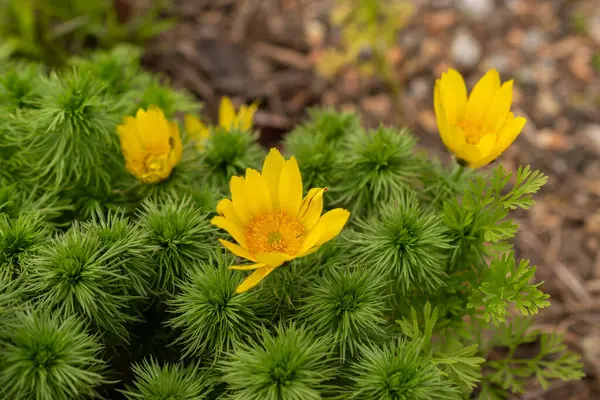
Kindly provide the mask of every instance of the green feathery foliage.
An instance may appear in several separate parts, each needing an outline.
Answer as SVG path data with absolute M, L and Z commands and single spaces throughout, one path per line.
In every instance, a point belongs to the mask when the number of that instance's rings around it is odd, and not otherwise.
M 232 129 L 233 130 L 227 130 L 220 127 L 211 127 L 211 133 L 210 137 L 206 143 L 202 153 L 202 161 L 204 177 L 205 181 L 214 186 L 221 188 L 228 188 L 231 177 L 237 175 L 244 175 L 247 168 L 251 168 L 259 170 L 266 153 L 256 141 L 258 136 L 249 132 Z
M 40 94 L 36 92 L 36 80 L 43 71 L 43 66 L 31 63 L 13 63 L 0 77 L 0 108 L 5 112 L 14 112 L 21 109 L 34 108 Z
M 190 365 L 186 367 L 180 364 L 176 364 L 166 363 L 162 366 L 156 359 L 150 358 L 150 360 L 144 360 L 140 363 L 133 365 L 134 382 L 132 387 L 122 392 L 128 400 L 201 400 L 206 398 L 210 392 L 210 383 L 206 377 L 206 372 L 200 370 L 199 365 Z
M 530 283 L 536 271 L 536 267 L 529 267 L 529 260 L 521 260 L 517 266 L 513 252 L 508 252 L 503 257 L 492 260 L 490 267 L 483 272 L 479 287 L 474 290 L 469 298 L 469 307 L 482 310 L 486 322 L 492 321 L 496 325 L 506 322 L 508 302 L 514 303 L 515 308 L 524 316 L 537 314 L 538 310 L 549 306 L 550 302 L 546 300 L 551 297 L 538 289 L 544 282 L 534 284 Z
M 299 314 L 299 318 L 305 321 L 310 330 L 319 336 L 330 335 L 334 338 L 333 343 L 340 355 L 340 362 L 345 363 L 347 356 L 354 357 L 361 346 L 373 340 L 376 342 L 386 336 L 384 316 L 388 308 L 384 291 L 386 284 L 385 275 L 379 274 L 376 270 L 363 266 L 357 266 L 349 270 L 339 270 L 331 267 L 328 274 L 310 284 L 306 289 L 302 307 Z
M 0 178 L 0 213 L 8 216 L 13 219 L 17 219 L 21 214 L 37 213 L 47 222 L 53 225 L 64 224 L 61 220 L 66 212 L 70 211 L 72 208 L 65 199 L 60 199 L 55 190 L 44 190 L 39 187 L 33 187 L 23 182 L 10 182 Z
M 373 132 L 361 130 L 352 131 L 345 139 L 342 146 L 338 151 L 336 170 L 336 185 L 331 190 L 337 197 L 336 205 L 349 209 L 354 216 L 370 215 L 377 212 L 380 207 L 393 202 L 402 191 L 408 189 L 418 176 L 422 161 L 413 154 L 416 143 L 415 138 L 406 130 L 399 131 L 388 127 L 381 127 Z
M 415 291 L 433 292 L 444 285 L 445 269 L 450 248 L 447 230 L 442 224 L 440 218 L 435 212 L 423 210 L 414 192 L 406 192 L 398 196 L 398 201 L 380 207 L 380 215 L 355 221 L 356 228 L 347 234 L 343 243 L 352 258 L 384 274 L 389 275 L 403 293 Z
M 228 398 L 235 400 L 320 400 L 332 389 L 327 382 L 336 376 L 337 370 L 330 358 L 331 337 L 325 336 L 315 336 L 304 328 L 292 325 L 286 327 L 278 326 L 273 333 L 263 329 L 260 339 L 250 344 L 239 343 L 232 354 L 221 363 L 222 379 L 227 385 L 229 393 Z
M 48 227 L 40 213 L 33 212 L 19 215 L 16 219 L 11 218 L 6 214 L 0 214 L 0 274 L 6 278 L 11 280 L 20 277 L 23 271 L 22 264 L 23 260 L 35 253 L 43 243 L 49 235 L 50 231 Z
M 148 199 L 142 206 L 139 217 L 142 229 L 148 232 L 150 243 L 158 249 L 152 255 L 155 271 L 152 280 L 152 288 L 159 292 L 174 293 L 177 282 L 185 277 L 188 271 L 192 270 L 196 263 L 208 260 L 215 243 L 216 230 L 209 223 L 208 215 L 200 212 L 194 206 L 189 197 L 179 200 L 168 198 L 161 200 Z
M 339 148 L 345 135 L 360 130 L 358 115 L 348 113 L 339 113 L 328 109 L 324 110 L 312 109 L 309 113 L 309 121 L 298 127 L 284 137 L 284 150 L 296 158 L 300 167 L 304 187 L 326 187 L 336 184 L 332 179 L 335 174 Z
M 152 248 L 147 244 L 144 232 L 140 232 L 118 216 L 108 216 L 105 221 L 80 224 L 75 222 L 69 230 L 47 242 L 34 257 L 26 261 L 28 272 L 27 288 L 40 307 L 52 310 L 57 310 L 64 316 L 78 315 L 89 321 L 102 332 L 110 332 L 125 341 L 128 337 L 128 332 L 125 324 L 136 319 L 135 314 L 132 308 L 137 297 L 144 295 L 147 277 L 151 270 L 145 259 Z
M 508 397 L 510 393 L 521 394 L 525 392 L 526 385 L 531 378 L 535 378 L 542 388 L 547 389 L 551 380 L 576 380 L 584 377 L 580 357 L 567 349 L 563 341 L 562 335 L 555 333 L 542 333 L 538 330 L 531 329 L 532 321 L 528 319 L 518 318 L 512 322 L 503 325 L 501 329 L 495 329 L 492 337 L 485 340 L 485 345 L 489 350 L 494 346 L 508 347 L 508 352 L 504 357 L 487 361 L 484 366 L 492 371 L 483 377 L 482 393 L 479 398 L 483 400 L 502 399 Z M 539 349 L 536 355 L 519 356 L 518 351 L 521 345 L 535 342 L 539 342 Z
M 451 260 L 451 270 L 468 269 L 473 265 L 481 269 L 487 268 L 486 257 L 508 249 L 507 240 L 511 238 L 516 234 L 518 226 L 513 220 L 508 218 L 509 211 L 517 208 L 528 209 L 533 202 L 532 197 L 547 181 L 547 177 L 538 171 L 532 171 L 529 167 L 517 169 L 516 181 L 512 188 L 507 187 L 513 174 L 507 171 L 501 165 L 494 170 L 490 177 L 477 176 L 474 180 L 470 180 L 468 186 L 460 200 L 456 198 L 446 201 L 443 206 L 443 213 L 442 217 L 446 226 L 451 230 L 451 237 L 454 248 Z
M 97 339 L 86 332 L 84 324 L 73 316 L 68 318 L 62 318 L 58 315 L 45 312 L 29 312 L 22 313 L 7 329 L 6 340 L 0 343 L 0 397 L 7 399 L 22 400 L 66 400 L 98 397 L 100 385 L 108 382 L 106 378 L 106 364 L 100 357 L 102 348 Z
M 14 138 L 15 144 L 25 149 L 21 156 L 31 179 L 51 185 L 64 186 L 80 180 L 86 184 L 94 182 L 106 182 L 109 178 L 106 167 L 102 168 L 108 162 L 112 161 L 111 165 L 117 165 L 118 145 L 114 131 L 118 118 L 116 113 L 118 105 L 114 100 L 105 96 L 105 87 L 103 83 L 89 75 L 73 71 L 39 78 L 36 90 L 40 97 L 34 104 L 36 108 L 28 111 L 22 120 L 24 136 Z
M 418 400 L 445 399 L 460 400 L 461 396 L 459 391 L 438 367 L 431 354 L 423 353 L 424 340 L 418 340 L 412 341 L 402 340 L 381 346 L 370 346 L 362 350 L 360 360 L 353 364 L 348 378 L 353 381 L 353 385 L 348 391 L 345 398 L 367 400 Z
M 188 272 L 188 279 L 181 284 L 181 292 L 168 302 L 169 310 L 173 315 L 168 324 L 182 333 L 176 342 L 184 345 L 185 351 L 184 355 L 219 357 L 222 353 L 231 351 L 236 343 L 245 342 L 250 339 L 265 321 L 260 317 L 266 314 L 258 290 L 236 295 L 235 290 L 243 279 L 243 274 L 227 269 L 232 263 L 233 259 L 220 253 L 214 253 L 210 258 L 195 269 Z

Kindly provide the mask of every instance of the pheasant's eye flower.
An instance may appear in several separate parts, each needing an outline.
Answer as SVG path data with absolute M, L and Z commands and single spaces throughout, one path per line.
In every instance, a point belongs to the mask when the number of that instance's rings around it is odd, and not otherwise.
M 237 129 L 243 131 L 249 131 L 253 126 L 253 119 L 258 107 L 258 103 L 254 103 L 250 105 L 242 105 L 237 113 L 231 101 L 227 96 L 221 99 L 219 114 L 219 126 L 225 130 Z M 192 115 L 186 115 L 184 118 L 184 124 L 186 131 L 196 143 L 199 149 L 203 148 L 206 141 L 210 136 L 210 128 L 196 117 Z
M 254 115 L 258 107 L 258 103 L 254 103 L 248 106 L 246 105 L 242 105 L 237 113 L 233 104 L 228 97 L 225 97 L 221 100 L 219 112 L 219 124 L 222 128 L 227 129 L 235 128 L 244 131 L 250 130 L 252 128 Z
M 438 128 L 442 139 L 447 148 L 471 168 L 478 168 L 486 165 L 497 158 L 518 136 L 526 122 L 524 117 L 515 117 L 510 110 L 512 99 L 513 80 L 508 81 L 501 85 L 499 74 L 493 69 L 487 72 L 477 83 L 468 98 L 465 83 L 461 75 L 455 69 L 451 69 L 442 75 L 441 79 L 436 80 L 434 92 L 434 104 Z
M 184 116 L 184 127 L 188 135 L 195 141 L 198 148 L 203 148 L 206 141 L 210 136 L 210 130 L 203 122 L 193 115 L 189 114 Z
M 233 176 L 230 183 L 231 199 L 222 199 L 217 206 L 217 211 L 220 215 L 212 219 L 211 223 L 225 230 L 236 240 L 237 244 L 224 240 L 219 240 L 226 248 L 238 256 L 254 262 L 254 264 L 229 267 L 232 269 L 254 271 L 237 289 L 238 293 L 244 292 L 256 285 L 271 272 L 285 262 L 314 252 L 323 244 L 339 234 L 350 215 L 348 211 L 340 208 L 332 210 L 321 216 L 325 188 L 312 188 L 304 199 L 300 172 L 296 159 L 292 157 L 286 161 L 277 149 L 271 149 L 263 164 L 262 174 L 252 169 L 247 169 L 246 178 Z
M 126 162 L 126 169 L 144 183 L 154 183 L 162 181 L 168 178 L 172 170 L 182 157 L 182 144 L 178 125 L 166 119 L 162 110 L 155 106 L 150 106 L 147 110 L 139 109 L 134 117 L 125 117 L 123 124 L 116 127 L 120 137 L 121 148 Z

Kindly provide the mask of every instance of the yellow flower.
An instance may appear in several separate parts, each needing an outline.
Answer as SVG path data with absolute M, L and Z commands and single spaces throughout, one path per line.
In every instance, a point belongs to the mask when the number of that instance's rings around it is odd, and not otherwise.
M 515 117 L 510 110 L 512 99 L 513 80 L 508 81 L 501 85 L 499 74 L 493 69 L 487 72 L 477 83 L 468 98 L 465 83 L 461 75 L 455 69 L 451 69 L 442 75 L 441 79 L 436 80 L 434 92 L 434 104 L 438 128 L 442 140 L 447 148 L 460 160 L 465 162 L 470 168 L 478 168 L 484 166 L 493 161 L 517 138 L 526 122 L 524 117 Z
M 184 127 L 188 135 L 195 141 L 198 148 L 203 148 L 206 140 L 210 137 L 210 133 L 209 128 L 196 117 L 190 114 L 184 115 Z
M 123 123 L 116 128 L 120 136 L 121 149 L 125 159 L 127 170 L 141 181 L 145 183 L 155 183 L 167 179 L 175 165 L 180 161 L 182 154 L 182 144 L 178 125 L 166 119 L 162 110 L 155 106 L 150 106 L 147 111 L 139 109 L 134 117 L 129 116 L 125 118 Z
M 246 105 L 242 105 L 237 113 L 233 104 L 228 97 L 225 97 L 221 100 L 219 112 L 219 125 L 225 129 L 238 129 L 244 131 L 250 130 L 253 125 L 253 119 L 258 107 L 258 103 L 254 103 L 248 106 Z
M 246 132 L 252 128 L 254 115 L 258 107 L 258 103 L 254 103 L 248 106 L 243 104 L 237 114 L 234 105 L 228 97 L 223 97 L 220 104 L 219 115 L 219 126 L 227 130 L 234 129 L 238 129 Z M 184 124 L 186 131 L 192 139 L 196 141 L 198 148 L 202 148 L 205 142 L 210 136 L 210 129 L 196 117 L 188 113 L 184 118 Z
M 292 157 L 286 161 L 279 151 L 273 148 L 265 159 L 261 173 L 252 169 L 247 169 L 245 178 L 233 176 L 230 183 L 231 199 L 222 199 L 217 206 L 217 211 L 220 215 L 213 218 L 211 223 L 225 230 L 236 240 L 238 244 L 223 240 L 219 241 L 231 252 L 254 263 L 249 265 L 231 266 L 236 270 L 255 270 L 237 287 L 237 293 L 245 292 L 256 285 L 271 272 L 285 262 L 314 252 L 324 243 L 332 239 L 340 233 L 350 215 L 349 211 L 338 208 L 321 215 L 323 207 L 323 195 L 327 188 L 311 188 L 304 200 L 301 175 L 296 159 Z

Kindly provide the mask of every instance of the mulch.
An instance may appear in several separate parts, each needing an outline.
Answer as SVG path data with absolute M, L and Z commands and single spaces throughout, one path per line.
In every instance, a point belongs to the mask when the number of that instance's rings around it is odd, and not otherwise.
M 404 121 L 431 153 L 449 160 L 438 137 L 432 103 L 432 89 L 436 78 L 449 67 L 459 67 L 470 87 L 489 68 L 496 67 L 504 80 L 515 78 L 514 113 L 528 118 L 528 124 L 516 142 L 500 160 L 509 169 L 529 164 L 549 175 L 549 182 L 536 198 L 536 204 L 529 212 L 517 214 L 521 229 L 515 241 L 517 256 L 529 259 L 538 266 L 538 278 L 545 281 L 543 289 L 552 296 L 552 307 L 541 312 L 537 320 L 540 329 L 564 332 L 568 345 L 583 356 L 587 378 L 573 383 L 558 382 L 546 390 L 534 386 L 522 399 L 599 399 L 600 394 L 600 3 L 594 0 L 508 0 L 502 1 L 412 0 L 415 10 L 411 24 L 399 34 L 397 45 L 393 50 L 397 76 L 403 87 Z M 148 46 L 145 61 L 147 68 L 162 73 L 175 85 L 196 94 L 205 104 L 205 112 L 215 119 L 220 97 L 226 94 L 239 103 L 262 100 L 254 121 L 265 145 L 272 145 L 305 118 L 307 107 L 326 105 L 358 112 L 367 126 L 399 121 L 384 83 L 375 78 L 362 76 L 356 67 L 351 67 L 329 80 L 317 75 L 314 68 L 326 48 L 339 44 L 339 34 L 328 23 L 332 0 L 178 0 L 169 13 L 178 19 L 178 25 Z M 492 13 L 483 17 L 462 6 L 491 2 L 495 7 Z

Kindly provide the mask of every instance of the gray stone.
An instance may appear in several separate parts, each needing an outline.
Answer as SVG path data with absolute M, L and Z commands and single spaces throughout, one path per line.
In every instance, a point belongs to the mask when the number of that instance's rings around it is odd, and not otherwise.
M 467 17 L 473 21 L 478 22 L 482 22 L 490 17 L 494 10 L 494 0 L 458 0 L 458 7 Z
M 472 68 L 476 66 L 480 59 L 482 54 L 482 47 L 479 41 L 473 37 L 473 35 L 468 30 L 462 29 L 458 29 L 454 37 L 451 46 L 451 52 L 454 62 L 465 68 Z

